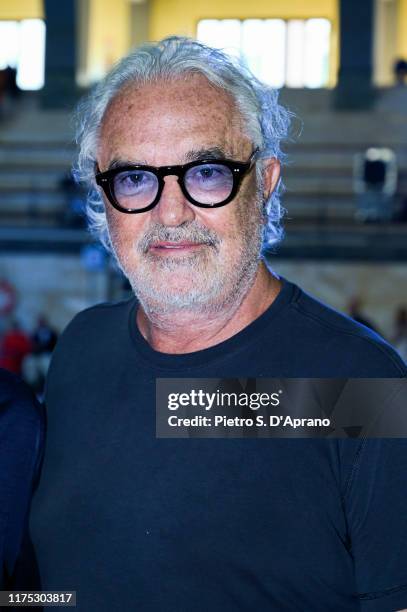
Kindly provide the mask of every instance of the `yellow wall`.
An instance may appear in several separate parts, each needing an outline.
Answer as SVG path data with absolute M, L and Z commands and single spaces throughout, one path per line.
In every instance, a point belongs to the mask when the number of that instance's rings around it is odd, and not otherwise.
M 335 83 L 338 64 L 339 25 L 338 0 L 146 0 L 150 5 L 149 40 L 157 40 L 171 34 L 195 36 L 198 20 L 206 18 L 270 18 L 274 17 L 291 18 L 324 17 L 330 19 L 332 24 L 332 36 L 330 85 Z M 89 21 L 86 26 L 86 48 L 84 61 L 86 81 L 93 81 L 102 76 L 113 63 L 130 50 L 130 0 L 89 0 Z M 0 0 L 0 20 L 10 19 L 16 20 L 27 18 L 44 18 L 43 0 Z M 397 12 L 396 57 L 407 58 L 407 0 L 397 0 Z M 388 32 L 387 36 L 394 35 Z
M 92 82 L 98 79 L 105 74 L 108 69 L 118 60 L 129 51 L 130 43 L 130 4 L 128 0 L 90 0 L 88 34 L 87 61 L 87 74 L 88 80 Z
M 407 60 L 407 0 L 398 0 L 398 14 L 397 23 L 398 27 L 397 38 L 397 57 L 401 57 Z
M 339 27 L 338 0 L 203 0 L 150 0 L 151 4 L 149 40 L 158 40 L 171 34 L 192 36 L 196 36 L 196 28 L 199 20 L 207 18 L 219 19 L 230 18 L 244 19 L 249 18 L 284 18 L 282 19 L 319 17 L 329 19 L 332 24 L 330 85 L 335 84 L 338 62 L 338 31 Z
M 209 18 L 219 19 L 228 18 L 270 18 L 274 17 L 287 18 L 325 17 L 337 23 L 338 13 L 336 0 L 279 0 L 257 0 L 253 1 L 247 0 L 208 0 L 191 2 L 191 0 L 151 0 L 150 39 L 156 40 L 171 34 L 176 34 L 194 36 L 196 32 L 196 24 L 200 19 Z
M 293 18 L 326 17 L 332 24 L 330 85 L 335 84 L 338 64 L 338 33 L 339 27 L 338 0 L 147 0 L 150 6 L 149 40 L 156 40 L 172 34 L 195 36 L 198 20 L 206 18 L 271 18 L 276 17 L 288 19 Z M 130 50 L 130 34 L 131 4 L 130 0 L 89 0 L 89 20 L 87 24 L 87 40 L 84 60 L 85 80 L 92 82 L 101 77 L 112 64 Z M 0 0 L 0 19 L 44 18 L 43 0 Z M 400 15 L 398 22 L 398 41 L 399 55 L 407 57 L 407 0 L 398 0 Z
M 0 0 L 0 20 L 17 20 L 29 18 L 44 18 L 43 4 L 42 0 Z

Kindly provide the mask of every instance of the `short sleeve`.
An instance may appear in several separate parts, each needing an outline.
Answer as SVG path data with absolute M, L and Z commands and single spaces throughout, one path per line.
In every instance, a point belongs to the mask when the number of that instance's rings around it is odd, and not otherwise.
M 355 460 L 345 496 L 345 507 L 351 544 L 351 551 L 354 561 L 357 595 L 363 612 L 386 612 L 402 610 L 407 607 L 407 439 L 397 439 L 365 439 L 362 444 Z

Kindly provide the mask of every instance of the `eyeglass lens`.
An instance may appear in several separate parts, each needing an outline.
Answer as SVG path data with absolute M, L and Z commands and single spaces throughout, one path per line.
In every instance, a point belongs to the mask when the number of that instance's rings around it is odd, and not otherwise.
M 183 178 L 184 188 L 193 200 L 201 204 L 219 204 L 228 198 L 232 192 L 234 183 L 232 170 L 221 163 L 205 163 L 188 169 Z M 159 181 L 155 174 L 146 170 L 136 169 L 122 172 L 115 176 L 113 187 L 116 199 L 121 206 L 128 209 L 141 209 L 150 205 L 156 198 L 159 187 Z
M 114 177 L 113 185 L 115 197 L 119 204 L 125 208 L 130 209 L 141 209 L 150 205 L 154 200 L 157 194 L 159 187 L 158 179 L 152 172 L 140 170 L 134 170 L 132 171 L 125 171 L 118 174 Z

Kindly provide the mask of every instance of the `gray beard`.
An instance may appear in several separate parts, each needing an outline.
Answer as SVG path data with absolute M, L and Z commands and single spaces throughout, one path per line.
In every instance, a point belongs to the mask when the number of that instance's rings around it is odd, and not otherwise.
M 140 262 L 136 269 L 130 264 L 129 259 L 125 257 L 120 260 L 115 249 L 116 260 L 129 282 L 141 305 L 149 318 L 173 315 L 180 311 L 209 316 L 233 307 L 237 309 L 254 282 L 260 261 L 263 235 L 263 226 L 257 222 L 247 223 L 241 235 L 241 247 L 235 260 L 224 262 L 219 259 L 219 238 L 206 228 L 167 228 L 163 227 L 153 228 L 149 237 L 144 237 L 135 247 Z M 184 239 L 206 242 L 207 246 L 201 250 L 183 257 L 160 257 L 147 249 L 153 240 L 180 240 Z M 166 284 L 165 275 L 181 275 L 186 274 L 191 277 L 190 286 L 178 292 Z
M 187 264 L 188 269 L 195 271 L 197 276 L 201 273 L 201 281 L 196 283 L 189 290 L 178 293 L 173 290 L 169 290 L 164 286 L 158 286 L 151 277 L 148 280 L 144 274 L 128 278 L 133 290 L 146 313 L 155 314 L 163 317 L 181 311 L 209 315 L 215 315 L 234 304 L 238 307 L 254 282 L 260 258 L 258 257 L 254 260 L 245 262 L 240 269 L 240 275 L 230 275 L 226 278 L 222 275 L 213 276 L 209 278 L 209 274 L 202 274 L 201 267 L 195 266 L 195 262 L 191 261 Z M 172 272 L 180 271 L 186 268 L 186 261 L 172 261 L 170 258 L 162 268 Z

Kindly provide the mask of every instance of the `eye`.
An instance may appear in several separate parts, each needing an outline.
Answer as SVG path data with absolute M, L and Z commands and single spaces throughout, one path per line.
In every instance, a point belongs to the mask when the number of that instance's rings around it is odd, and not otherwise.
M 197 174 L 198 172 L 199 176 L 205 179 L 213 178 L 216 173 L 220 171 L 219 170 L 212 167 L 207 166 L 203 166 L 198 169 Z
M 207 205 L 213 205 L 224 201 L 229 197 L 232 192 L 234 183 L 233 173 L 229 167 L 221 163 L 206 163 L 191 167 L 185 175 L 184 184 L 188 193 L 196 202 Z
M 114 180 L 114 189 L 117 196 L 123 195 L 128 196 L 135 195 L 156 189 L 157 183 L 157 178 L 153 173 L 141 170 L 133 170 L 129 171 L 125 171 L 117 174 Z
M 136 185 L 141 183 L 145 177 L 144 177 L 143 173 L 139 172 L 135 172 L 133 173 L 128 175 L 126 178 L 127 181 L 136 184 Z
M 187 173 L 185 178 L 187 183 L 191 185 L 212 186 L 220 184 L 232 180 L 232 174 L 229 168 L 221 164 L 201 164 L 203 165 L 196 166 L 190 169 Z
M 230 175 L 230 170 L 226 166 L 220 165 L 213 165 L 205 164 L 196 168 L 198 178 L 202 178 L 203 180 L 210 179 L 214 180 L 223 178 Z

